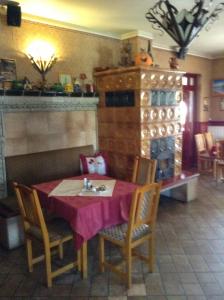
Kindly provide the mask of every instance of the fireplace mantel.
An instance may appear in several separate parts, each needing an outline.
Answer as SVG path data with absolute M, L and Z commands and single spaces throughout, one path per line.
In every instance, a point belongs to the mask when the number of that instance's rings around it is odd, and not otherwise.
M 32 111 L 63 111 L 86 110 L 96 110 L 98 102 L 98 98 L 96 97 L 51 97 L 47 96 L 47 97 L 36 96 L 30 97 L 32 96 L 0 96 L 0 111 L 5 113 L 9 112 Z
M 6 180 L 5 161 L 5 131 L 4 116 L 6 113 L 33 112 L 55 112 L 78 111 L 97 111 L 98 97 L 70 97 L 52 96 L 54 97 L 46 96 L 45 97 L 39 96 L 0 96 L 0 198 L 4 198 L 7 194 Z

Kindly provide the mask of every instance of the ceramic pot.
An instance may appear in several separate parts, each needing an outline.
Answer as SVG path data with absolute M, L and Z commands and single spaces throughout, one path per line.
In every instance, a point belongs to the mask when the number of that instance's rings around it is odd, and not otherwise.
M 138 53 L 135 57 L 135 65 L 144 65 L 151 66 L 153 63 L 151 56 L 145 51 L 142 49 L 140 53 Z

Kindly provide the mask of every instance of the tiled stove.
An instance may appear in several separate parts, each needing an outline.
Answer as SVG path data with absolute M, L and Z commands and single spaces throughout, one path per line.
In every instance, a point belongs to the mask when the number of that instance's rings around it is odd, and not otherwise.
M 158 181 L 181 174 L 182 154 L 182 126 L 180 120 L 180 113 L 179 104 L 182 99 L 182 72 L 168 70 L 156 69 L 138 66 L 138 67 L 121 68 L 97 73 L 95 74 L 100 97 L 98 114 L 99 136 L 99 149 L 108 153 L 112 175 L 121 178 L 126 178 L 131 175 L 135 155 L 140 155 L 144 157 L 153 158 L 158 160 L 156 176 Z

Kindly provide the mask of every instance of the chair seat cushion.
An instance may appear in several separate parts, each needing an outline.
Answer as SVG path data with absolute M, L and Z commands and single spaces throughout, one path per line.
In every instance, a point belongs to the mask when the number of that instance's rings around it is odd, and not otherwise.
M 66 236 L 73 235 L 73 233 L 68 223 L 62 219 L 57 218 L 46 224 L 47 226 L 49 237 L 50 242 L 53 242 L 57 240 L 60 240 L 66 237 Z M 37 239 L 42 241 L 43 240 L 41 230 L 38 228 L 40 227 L 32 226 L 27 231 L 28 234 L 36 238 Z
M 218 159 L 216 160 L 216 164 L 218 164 L 220 166 L 224 166 L 224 160 Z
M 127 222 L 123 224 L 104 229 L 100 231 L 100 234 L 111 239 L 119 241 L 124 241 L 126 237 L 128 226 Z M 150 233 L 150 229 L 148 225 L 144 224 L 133 230 L 132 237 L 132 239 L 133 241 L 138 239 Z
M 212 159 L 212 156 L 207 152 L 201 152 L 199 156 L 200 156 L 201 159 Z

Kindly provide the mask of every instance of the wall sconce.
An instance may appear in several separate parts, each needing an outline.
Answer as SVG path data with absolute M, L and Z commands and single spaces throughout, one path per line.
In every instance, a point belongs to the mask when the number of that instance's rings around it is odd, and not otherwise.
M 27 55 L 31 62 L 31 63 L 36 70 L 41 74 L 42 79 L 41 88 L 44 89 L 46 88 L 46 76 L 47 72 L 51 69 L 57 60 L 53 49 L 52 46 L 45 42 L 41 41 L 35 41 L 28 47 L 27 51 Z

